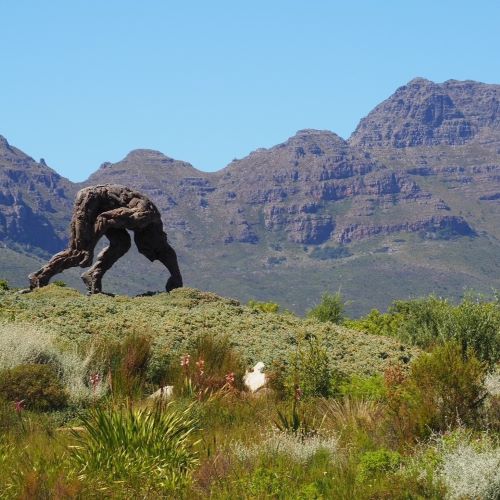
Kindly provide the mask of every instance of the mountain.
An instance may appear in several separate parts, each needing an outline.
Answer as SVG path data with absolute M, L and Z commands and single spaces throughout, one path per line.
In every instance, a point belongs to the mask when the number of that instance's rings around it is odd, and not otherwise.
M 244 299 L 274 300 L 300 313 L 316 302 L 323 291 L 342 289 L 353 313 L 365 312 L 370 306 L 385 307 L 392 299 L 431 292 L 458 298 L 468 286 L 487 293 L 500 286 L 500 226 L 497 219 L 500 214 L 500 86 L 451 80 L 440 85 L 418 77 L 399 89 L 364 118 L 347 141 L 330 131 L 306 129 L 270 149 L 259 149 L 213 173 L 201 172 L 189 164 L 150 150 L 134 150 L 118 163 L 104 163 L 85 183 L 75 184 L 59 176 L 42 161 L 37 162 L 1 139 L 0 144 L 0 240 L 7 249 L 0 251 L 0 263 L 11 262 L 15 251 L 19 264 L 3 272 L 16 284 L 25 284 L 26 258 L 47 257 L 64 246 L 73 197 L 81 186 L 111 182 L 125 184 L 147 193 L 160 208 L 170 238 L 179 255 L 187 284 Z M 153 266 L 136 252 L 123 259 L 105 276 L 106 288 L 134 293 L 164 286 L 165 272 L 157 262 Z M 64 279 L 76 284 L 80 270 L 66 271 Z
M 72 183 L 48 167 L 42 158 L 39 163 L 18 149 L 10 145 L 4 137 L 0 135 L 0 241 L 6 244 L 20 245 L 33 252 L 41 251 L 50 252 L 58 251 L 64 243 L 67 221 L 67 213 L 71 208 L 75 190 Z

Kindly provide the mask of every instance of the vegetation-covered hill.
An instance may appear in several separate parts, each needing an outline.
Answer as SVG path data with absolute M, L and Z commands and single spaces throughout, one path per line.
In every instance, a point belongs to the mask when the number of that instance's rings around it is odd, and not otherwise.
M 408 364 L 417 351 L 394 339 L 367 334 L 330 323 L 321 323 L 312 319 L 306 320 L 289 313 L 280 314 L 257 311 L 234 300 L 220 297 L 212 293 L 186 288 L 178 289 L 168 294 L 164 293 L 149 297 L 136 297 L 96 295 L 88 297 L 73 289 L 53 285 L 49 286 L 28 294 L 5 292 L 0 295 L 0 322 L 28 324 L 47 330 L 55 334 L 58 341 L 66 345 L 88 346 L 102 338 L 121 340 L 132 334 L 151 336 L 153 344 L 153 357 L 158 360 L 181 356 L 195 338 L 201 335 L 228 336 L 235 349 L 241 353 L 250 366 L 262 360 L 269 368 L 272 362 L 286 361 L 299 342 L 310 336 L 317 336 L 327 348 L 332 366 L 348 376 L 354 373 L 368 375 L 379 373 L 392 364 L 399 363 Z

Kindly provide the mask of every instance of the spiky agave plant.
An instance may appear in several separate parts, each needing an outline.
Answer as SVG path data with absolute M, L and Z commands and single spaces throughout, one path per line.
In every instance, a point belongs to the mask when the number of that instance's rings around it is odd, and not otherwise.
M 190 472 L 198 461 L 193 435 L 197 428 L 197 422 L 192 416 L 191 406 L 181 411 L 169 405 L 163 408 L 159 407 L 140 409 L 125 408 L 117 409 L 96 407 L 83 417 L 81 430 L 73 432 L 77 442 L 72 448 L 72 460 L 81 479 L 93 477 L 115 482 L 126 482 L 136 487 L 160 489 L 175 489 L 186 483 Z

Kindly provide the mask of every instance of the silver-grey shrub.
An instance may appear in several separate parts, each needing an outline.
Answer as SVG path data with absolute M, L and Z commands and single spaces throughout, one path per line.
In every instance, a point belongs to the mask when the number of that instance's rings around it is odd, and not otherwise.
M 45 329 L 25 323 L 1 323 L 0 328 L 0 370 L 12 368 L 24 364 L 50 364 L 54 367 L 67 390 L 72 403 L 81 404 L 91 399 L 100 397 L 105 390 L 104 384 L 100 384 L 93 390 L 86 382 L 90 360 L 90 355 L 83 357 L 69 347 L 65 348 L 57 343 L 55 336 Z
M 232 444 L 231 449 L 234 454 L 239 460 L 244 461 L 252 460 L 261 455 L 284 455 L 296 462 L 304 463 L 311 459 L 317 453 L 321 451 L 333 457 L 338 450 L 338 439 L 332 435 L 323 435 L 319 434 L 305 437 L 288 432 L 283 432 L 275 429 L 268 431 L 262 442 L 247 445 L 241 442 L 236 442 Z
M 488 500 L 494 500 L 500 498 L 500 447 L 491 445 L 479 449 L 468 443 L 460 443 L 457 447 L 444 454 L 440 476 L 447 488 L 449 499 L 461 499 L 466 498 Z

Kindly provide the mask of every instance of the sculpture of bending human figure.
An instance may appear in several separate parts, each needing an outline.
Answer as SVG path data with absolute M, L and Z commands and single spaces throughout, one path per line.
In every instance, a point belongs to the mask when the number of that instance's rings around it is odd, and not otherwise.
M 140 253 L 144 255 L 151 261 L 158 260 L 166 266 L 171 275 L 166 284 L 167 292 L 183 285 L 175 251 L 168 243 L 158 209 L 147 197 L 127 187 L 111 184 L 86 187 L 79 191 L 76 198 L 72 215 L 70 241 L 67 249 L 54 255 L 50 261 L 38 271 L 29 275 L 31 290 L 47 285 L 52 277 L 66 269 L 77 266 L 87 267 L 92 264 L 95 246 L 102 236 L 106 236 L 110 245 L 100 252 L 94 265 L 81 276 L 90 294 L 102 292 L 102 278 L 105 272 L 111 268 L 114 263 L 128 251 L 131 245 L 131 240 L 127 230 L 134 231 L 134 240 Z

